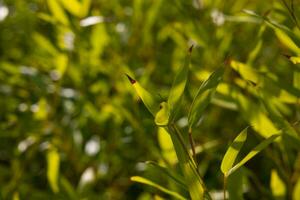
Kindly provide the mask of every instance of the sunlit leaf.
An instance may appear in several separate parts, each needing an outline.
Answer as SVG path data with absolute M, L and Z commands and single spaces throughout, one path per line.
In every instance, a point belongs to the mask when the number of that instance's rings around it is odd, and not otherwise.
M 57 21 L 63 24 L 64 25 L 68 26 L 69 25 L 69 21 L 67 16 L 64 11 L 59 2 L 59 0 L 47 0 L 48 6 L 51 12 Z
M 247 128 L 246 128 L 235 138 L 233 142 L 228 149 L 225 154 L 222 161 L 221 166 L 221 171 L 226 175 L 228 172 L 232 167 L 236 159 L 236 158 L 242 147 L 247 138 Z
M 53 192 L 56 193 L 59 191 L 58 182 L 59 171 L 60 165 L 60 157 L 56 149 L 52 148 L 47 153 L 47 175 L 48 181 L 50 185 Z
M 286 188 L 285 184 L 281 179 L 278 174 L 276 170 L 273 169 L 271 172 L 270 184 L 271 190 L 273 195 L 278 198 L 282 198 L 284 199 L 286 192 Z
M 209 78 L 204 82 L 203 83 L 197 92 L 192 103 L 188 116 L 189 126 L 190 128 L 194 127 L 203 113 L 204 109 L 207 107 L 210 102 L 211 98 L 217 87 L 222 78 L 224 72 L 224 68 L 222 67 L 220 68 L 219 68 L 211 74 Z
M 256 155 L 264 149 L 271 143 L 280 135 L 276 134 L 275 134 L 266 139 L 259 144 L 252 150 L 239 162 L 233 167 L 228 171 L 227 176 L 228 176 L 234 172 L 242 166 Z
M 300 57 L 298 56 L 285 56 L 294 64 L 299 64 L 300 62 Z
M 238 72 L 245 80 L 249 80 L 250 81 L 257 84 L 259 80 L 259 77 L 257 73 L 256 73 L 254 69 L 253 69 L 249 66 L 243 63 L 233 60 L 231 60 L 230 65 L 230 66 Z
M 141 99 L 147 108 L 154 117 L 159 109 L 159 105 L 158 103 L 152 94 L 151 94 L 140 85 L 137 81 L 133 79 L 128 75 L 127 76 L 128 78 L 138 95 Z
M 155 121 L 156 125 L 160 126 L 164 126 L 168 125 L 169 121 L 169 119 L 170 113 L 168 104 L 166 102 L 162 102 L 160 105 L 160 110 L 156 113 L 155 117 Z
M 81 7 L 81 3 L 77 0 L 60 0 L 61 3 L 67 11 L 68 11 L 72 14 L 76 16 L 81 17 L 81 12 L 80 14 Z
M 300 200 L 300 179 L 299 177 L 294 187 L 293 194 L 293 200 Z
M 179 105 L 180 105 L 183 93 L 185 89 L 188 77 L 190 60 L 191 58 L 191 53 L 193 46 L 189 49 L 189 52 L 187 56 L 184 64 L 179 71 L 178 71 L 176 76 L 172 85 L 172 88 L 169 95 L 168 99 L 168 103 L 171 117 L 174 118 L 175 115 L 177 110 L 179 109 Z
M 187 187 L 188 187 L 189 193 L 192 199 L 193 200 L 201 200 L 205 198 L 205 195 L 210 196 L 207 193 L 206 189 L 205 189 L 203 181 L 198 171 L 195 163 L 189 152 L 188 148 L 186 146 L 183 138 L 180 132 L 177 128 L 176 126 L 170 126 L 168 131 L 171 137 L 176 153 L 182 173 L 183 173 Z
M 186 198 L 183 197 L 183 196 L 178 193 L 174 191 L 172 191 L 162 186 L 147 179 L 139 176 L 133 176 L 132 178 L 131 176 L 131 181 L 137 182 L 151 186 L 171 196 L 177 199 L 185 200 Z
M 174 164 L 178 162 L 178 159 L 177 159 L 175 150 L 173 146 L 173 144 L 171 138 L 169 134 L 164 128 L 160 127 L 158 127 L 158 139 L 159 145 L 162 151 L 162 154 L 165 160 L 169 163 L 173 165 Z
M 295 43 L 284 31 L 277 29 L 275 29 L 275 33 L 278 38 L 282 44 L 289 48 L 291 50 L 298 54 L 300 54 L 300 50 L 299 48 Z

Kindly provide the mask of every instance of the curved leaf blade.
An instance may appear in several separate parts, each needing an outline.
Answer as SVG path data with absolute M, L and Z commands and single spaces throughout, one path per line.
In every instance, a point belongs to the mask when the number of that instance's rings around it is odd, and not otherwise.
M 235 138 L 233 142 L 228 149 L 225 154 L 222 161 L 221 165 L 221 169 L 222 173 L 226 175 L 228 172 L 232 167 L 235 161 L 237 156 L 245 142 L 247 138 L 247 129 L 249 128 L 246 128 L 242 131 L 241 131 L 239 135 Z
M 182 96 L 184 92 L 188 78 L 189 71 L 189 67 L 191 60 L 191 54 L 193 46 L 192 45 L 189 49 L 189 52 L 187 56 L 184 64 L 181 68 L 177 73 L 172 85 L 168 99 L 168 105 L 170 109 L 170 114 L 172 118 L 174 117 L 179 107 L 180 101 L 181 103 Z
M 138 95 L 141 99 L 146 107 L 155 118 L 155 116 L 159 108 L 159 104 L 158 103 L 152 94 L 150 93 L 145 89 L 135 80 L 128 75 L 126 74 L 127 77 L 130 82 L 134 88 Z
M 219 68 L 211 74 L 209 78 L 202 84 L 197 92 L 195 97 L 192 103 L 188 116 L 189 127 L 190 129 L 195 126 L 202 114 L 204 110 L 208 105 L 210 102 L 212 96 L 221 80 L 224 73 L 224 67 L 220 67 L 222 68 Z
M 59 171 L 60 161 L 60 157 L 56 149 L 50 149 L 48 153 L 47 154 L 47 175 L 48 181 L 53 192 L 55 193 L 59 192 L 58 181 Z
M 280 136 L 279 134 L 275 134 L 271 136 L 263 141 L 259 144 L 252 150 L 238 163 L 232 168 L 228 171 L 227 176 L 228 176 L 234 172 L 242 166 L 256 155 L 264 149 L 270 144 L 275 141 L 275 139 L 279 136 Z
M 162 102 L 160 105 L 160 110 L 156 113 L 155 117 L 155 121 L 156 125 L 160 126 L 164 126 L 168 125 L 169 121 L 169 114 L 170 116 L 168 104 L 166 102 Z
M 177 199 L 183 200 L 187 199 L 185 198 L 181 195 L 178 193 L 174 191 L 172 191 L 162 186 L 147 179 L 139 176 L 134 176 L 130 178 L 131 180 L 132 181 L 137 182 L 151 186 L 163 192 L 172 196 Z

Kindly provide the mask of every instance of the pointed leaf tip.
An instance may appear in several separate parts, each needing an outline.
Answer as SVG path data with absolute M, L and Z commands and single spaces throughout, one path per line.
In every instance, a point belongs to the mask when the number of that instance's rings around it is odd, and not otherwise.
M 128 79 L 131 83 L 132 84 L 137 83 L 135 82 L 137 81 L 132 78 L 127 74 L 124 75 L 126 75 Z
M 194 45 L 192 44 L 189 49 L 189 53 L 193 53 L 192 52 Z
M 292 56 L 285 54 L 281 54 L 288 59 L 290 59 Z

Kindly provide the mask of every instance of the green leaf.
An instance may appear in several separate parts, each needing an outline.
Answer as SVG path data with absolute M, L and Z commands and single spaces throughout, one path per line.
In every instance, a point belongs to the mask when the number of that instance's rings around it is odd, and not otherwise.
M 157 101 L 156 100 L 153 95 L 146 90 L 135 80 L 128 75 L 126 73 L 126 75 L 137 93 L 139 97 L 140 97 L 144 104 L 153 116 L 155 117 L 155 116 L 159 109 L 159 105 Z
M 189 151 L 185 144 L 184 140 L 180 132 L 175 125 L 173 126 L 169 126 L 167 127 L 169 128 L 165 130 L 170 134 L 176 153 L 183 176 L 184 174 L 185 181 L 189 191 L 192 200 L 201 200 L 205 198 L 205 195 L 207 195 L 209 200 L 209 195 L 206 190 L 202 179 L 198 171 L 195 163 L 193 159 L 189 153 Z
M 52 148 L 47 153 L 47 175 L 48 181 L 53 192 L 56 193 L 59 191 L 58 182 L 59 171 L 60 163 L 60 157 L 56 149 Z
M 233 174 L 229 177 L 228 178 L 227 182 L 227 186 L 229 197 L 230 200 L 241 200 L 245 199 L 243 197 L 244 179 L 246 179 L 246 176 L 244 170 L 241 168 L 238 170 Z
M 171 196 L 172 196 L 177 199 L 185 200 L 187 198 L 185 198 L 178 193 L 174 191 L 172 191 L 162 186 L 147 179 L 139 176 L 134 176 L 130 178 L 131 180 L 132 181 L 141 183 L 154 187 L 159 190 L 165 193 L 170 195 Z
M 49 9 L 55 18 L 56 20 L 64 25 L 68 26 L 69 25 L 69 21 L 68 18 L 63 9 L 58 1 L 59 0 L 47 0 L 48 5 Z
M 87 15 L 91 2 L 91 0 L 84 0 L 80 2 L 81 1 L 75 0 L 60 0 L 60 1 L 66 10 L 70 12 L 73 15 L 81 18 Z
M 211 98 L 222 78 L 224 72 L 224 68 L 222 67 L 221 67 L 211 74 L 209 78 L 205 81 L 203 83 L 200 87 L 195 96 L 190 109 L 188 117 L 189 127 L 190 129 L 195 126 L 202 114 L 204 110 L 208 105 L 210 102 Z
M 286 55 L 287 58 L 294 64 L 299 64 L 300 62 L 300 57 L 298 56 L 290 56 Z
M 270 185 L 272 192 L 273 195 L 277 198 L 284 198 L 286 193 L 286 188 L 285 184 L 281 179 L 278 174 L 276 170 L 273 169 L 271 172 Z
M 60 0 L 61 3 L 67 11 L 68 11 L 73 15 L 80 17 L 81 15 L 80 16 L 81 3 L 77 1 L 79 0 Z
M 294 187 L 293 194 L 293 200 L 300 200 L 300 179 L 298 176 L 298 179 Z
M 159 164 L 152 161 L 148 161 L 145 163 L 150 165 L 159 172 L 161 172 L 161 173 L 166 175 L 170 178 L 176 183 L 184 189 L 187 190 L 187 187 L 183 177 L 180 175 L 165 167 L 159 165 Z
M 248 80 L 252 82 L 257 84 L 259 80 L 259 77 L 255 70 L 250 67 L 249 65 L 233 60 L 231 60 L 230 65 L 233 69 L 239 73 L 243 78 L 243 79 Z
M 275 29 L 275 33 L 277 37 L 283 45 L 284 45 L 291 50 L 298 54 L 300 54 L 300 50 L 299 48 L 291 38 L 283 31 L 279 29 Z
M 191 54 L 193 46 L 191 46 L 189 50 L 189 52 L 187 56 L 184 64 L 179 71 L 178 71 L 173 83 L 172 86 L 168 99 L 168 105 L 170 110 L 170 114 L 171 118 L 174 118 L 181 102 L 182 97 L 185 89 L 188 78 L 190 61 L 191 61 Z
M 239 162 L 233 167 L 228 171 L 227 176 L 228 176 L 234 172 L 242 166 L 256 155 L 264 149 L 271 143 L 279 136 L 280 136 L 279 134 L 275 134 L 271 136 L 263 141 L 259 144 L 252 150 Z
M 164 126 L 168 125 L 169 121 L 169 116 L 170 114 L 168 104 L 166 102 L 162 102 L 160 105 L 160 110 L 156 113 L 155 117 L 155 121 L 156 125 L 160 126 Z
M 249 128 L 245 128 L 235 139 L 226 152 L 223 158 L 221 165 L 221 170 L 225 176 L 232 167 L 236 159 L 236 158 L 242 147 L 247 138 L 247 129 Z

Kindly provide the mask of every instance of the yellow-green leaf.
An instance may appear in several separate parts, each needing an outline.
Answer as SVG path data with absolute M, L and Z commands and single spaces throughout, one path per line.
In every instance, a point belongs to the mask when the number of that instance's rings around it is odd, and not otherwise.
M 185 144 L 184 140 L 180 132 L 175 125 L 173 126 L 169 126 L 170 129 L 166 130 L 170 134 L 176 153 L 183 176 L 184 174 L 185 181 L 189 191 L 190 196 L 192 200 L 203 200 L 205 197 L 205 195 L 209 196 L 209 195 L 205 189 L 202 178 L 200 176 L 195 163 L 193 159 L 189 153 L 188 149 Z
M 148 185 L 154 187 L 159 190 L 177 199 L 185 200 L 187 198 L 185 198 L 181 195 L 178 193 L 174 191 L 172 191 L 162 186 L 147 179 L 139 176 L 133 176 L 132 178 L 131 176 L 131 181 L 137 182 Z
M 294 185 L 293 196 L 293 200 L 300 200 L 300 179 L 299 177 L 295 186 Z
M 286 46 L 288 48 L 298 54 L 300 54 L 300 50 L 299 48 L 291 38 L 283 31 L 279 29 L 275 29 L 275 33 L 278 38 L 282 44 Z
M 155 121 L 156 125 L 160 126 L 164 126 L 168 125 L 169 121 L 169 116 L 170 114 L 168 104 L 166 102 L 162 102 L 160 105 L 160 110 L 156 113 L 155 117 Z
M 294 64 L 299 64 L 300 62 L 300 57 L 296 56 L 288 56 L 288 59 Z
M 234 172 L 242 166 L 256 155 L 264 149 L 271 143 L 279 136 L 280 136 L 279 134 L 275 134 L 271 136 L 263 141 L 259 144 L 252 150 L 239 162 L 233 167 L 228 171 L 227 176 L 228 176 Z
M 146 90 L 135 80 L 128 75 L 127 76 L 128 78 L 138 95 L 140 97 L 144 104 L 153 116 L 155 117 L 156 114 L 159 109 L 159 105 L 157 101 L 156 100 L 153 95 Z
M 223 158 L 221 165 L 221 171 L 222 171 L 225 176 L 232 167 L 236 159 L 236 158 L 242 147 L 247 138 L 247 128 L 245 128 L 234 140 L 226 152 Z
M 215 91 L 218 85 L 222 78 L 224 72 L 224 68 L 222 67 L 220 68 L 219 68 L 211 74 L 209 78 L 205 81 L 203 83 L 200 87 L 195 96 L 190 109 L 188 116 L 189 128 L 191 128 L 195 126 L 202 114 L 204 110 L 208 105 L 210 102 L 212 95 Z
M 273 169 L 271 172 L 271 176 L 270 185 L 272 193 L 276 198 L 284 198 L 286 193 L 286 189 L 285 184 L 281 179 L 278 174 L 276 170 Z
M 80 17 L 81 17 L 81 12 L 80 14 L 81 8 L 81 3 L 77 1 L 79 0 L 60 0 L 61 3 L 67 11 L 68 11 L 73 15 Z
M 64 25 L 68 26 L 69 25 L 69 21 L 68 18 L 63 9 L 58 1 L 59 0 L 49 0 L 47 1 L 49 9 L 54 17 L 55 17 L 56 20 Z
M 59 171 L 60 163 L 60 157 L 56 149 L 52 148 L 54 149 L 50 149 L 47 153 L 47 175 L 48 181 L 53 192 L 56 193 L 59 191 L 58 182 Z
M 180 103 L 185 89 L 188 77 L 190 60 L 191 60 L 191 53 L 193 46 L 189 49 L 189 52 L 187 56 L 184 64 L 180 70 L 178 71 L 176 76 L 172 85 L 172 88 L 169 95 L 168 100 L 168 105 L 170 110 L 170 114 L 172 118 L 175 116 L 176 112 L 179 108 Z
M 258 75 L 255 70 L 250 67 L 250 66 L 240 62 L 233 60 L 230 62 L 230 66 L 236 71 L 244 78 L 242 79 L 248 80 L 252 82 L 257 84 L 259 79 Z

